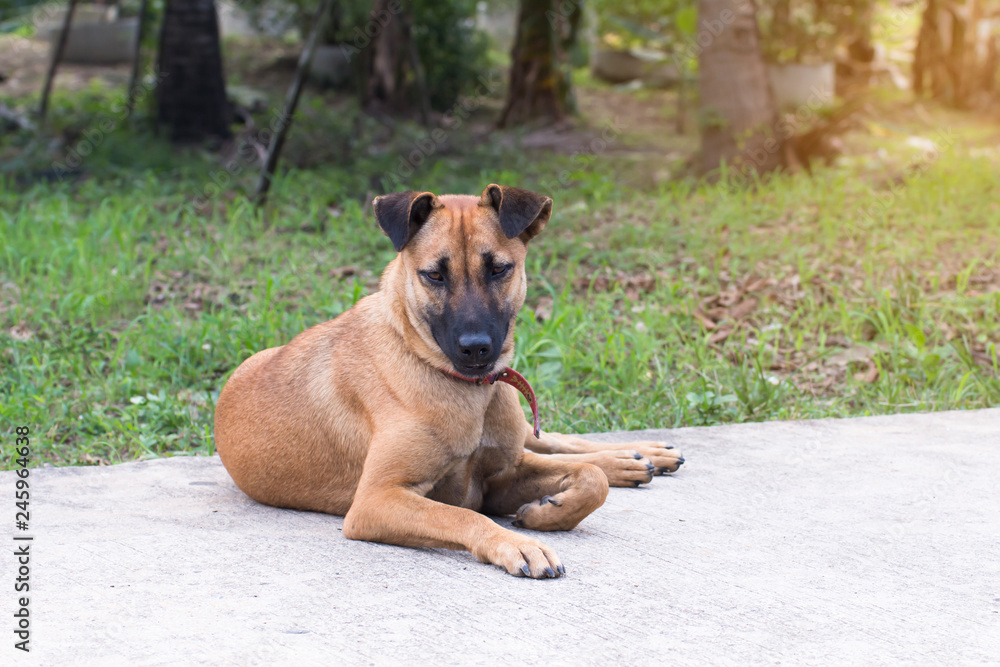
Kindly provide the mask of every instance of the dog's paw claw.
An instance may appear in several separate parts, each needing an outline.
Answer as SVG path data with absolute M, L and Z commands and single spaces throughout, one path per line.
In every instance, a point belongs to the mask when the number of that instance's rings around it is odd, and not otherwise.
M 552 496 L 544 495 L 540 502 L 543 506 L 546 503 L 550 503 L 557 506 L 557 507 L 562 505 L 561 501 L 556 501 Z

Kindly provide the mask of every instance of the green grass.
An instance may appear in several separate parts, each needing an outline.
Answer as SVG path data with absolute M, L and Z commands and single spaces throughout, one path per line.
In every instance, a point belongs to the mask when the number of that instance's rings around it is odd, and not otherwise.
M 518 320 L 516 368 L 535 384 L 545 429 L 578 432 L 984 407 L 1000 404 L 996 343 L 1000 340 L 1000 208 L 995 195 L 997 164 L 959 146 L 902 178 L 892 190 L 856 164 L 807 176 L 779 176 L 745 189 L 680 181 L 641 191 L 622 186 L 614 159 L 531 158 L 481 147 L 462 157 L 444 152 L 413 175 L 412 186 L 439 192 L 479 192 L 489 181 L 537 188 L 569 169 L 568 185 L 553 192 L 556 214 L 529 252 L 529 299 Z M 172 156 L 151 138 L 139 141 L 140 166 L 127 160 L 134 137 L 123 129 L 108 136 L 86 165 L 96 173 L 81 181 L 17 185 L 10 176 L 0 187 L 0 434 L 6 446 L 16 425 L 33 428 L 36 460 L 60 464 L 115 462 L 140 457 L 212 452 L 212 405 L 229 372 L 256 350 L 285 343 L 306 327 L 338 315 L 370 290 L 393 251 L 363 204 L 374 179 L 396 163 L 392 154 L 357 157 L 349 167 L 288 172 L 274 185 L 271 207 L 259 214 L 236 190 L 253 181 L 253 169 L 237 172 L 231 188 L 199 209 L 191 204 L 212 178 L 213 167 L 198 155 Z

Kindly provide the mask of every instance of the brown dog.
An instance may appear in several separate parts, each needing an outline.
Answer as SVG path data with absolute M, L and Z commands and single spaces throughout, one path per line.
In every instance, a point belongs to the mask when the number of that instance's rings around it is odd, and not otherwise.
M 236 484 L 251 497 L 268 505 L 344 515 L 343 534 L 348 538 L 404 545 L 464 549 L 512 574 L 539 578 L 560 576 L 565 570 L 555 553 L 539 541 L 504 528 L 480 513 L 516 516 L 515 525 L 538 530 L 570 530 L 605 501 L 609 485 L 634 486 L 651 481 L 654 470 L 673 472 L 684 462 L 679 453 L 656 441 L 607 446 L 570 436 L 536 432 L 524 419 L 517 390 L 503 382 L 491 383 L 513 359 L 514 321 L 526 295 L 525 257 L 528 242 L 543 229 L 551 214 L 552 199 L 524 190 L 490 184 L 481 197 L 408 192 L 380 196 L 373 201 L 376 219 L 399 253 L 382 274 L 380 289 L 335 319 L 306 330 L 285 346 L 268 349 L 251 356 L 234 372 L 220 395 L 215 414 L 215 446 Z

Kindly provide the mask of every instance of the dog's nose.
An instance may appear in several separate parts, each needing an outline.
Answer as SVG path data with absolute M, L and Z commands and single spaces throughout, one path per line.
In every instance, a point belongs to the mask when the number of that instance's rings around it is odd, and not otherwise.
M 491 357 L 492 349 L 492 342 L 490 337 L 483 333 L 467 333 L 459 336 L 458 341 L 460 354 L 464 362 L 475 365 L 484 363 Z

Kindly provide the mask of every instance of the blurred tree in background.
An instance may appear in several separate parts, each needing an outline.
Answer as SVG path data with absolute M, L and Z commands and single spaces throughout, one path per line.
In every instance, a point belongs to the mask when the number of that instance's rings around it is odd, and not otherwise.
M 699 61 L 702 128 L 701 172 L 716 170 L 722 162 L 737 159 L 736 166 L 742 173 L 771 171 L 780 165 L 780 147 L 774 136 L 777 114 L 768 83 L 761 50 L 754 6 L 750 3 L 735 5 L 729 0 L 699 0 L 698 9 L 699 44 L 702 48 Z
M 873 30 L 878 12 L 897 11 L 908 16 L 900 25 L 911 33 L 902 49 L 912 50 L 912 88 L 917 98 L 928 95 L 958 108 L 984 107 L 995 99 L 1000 58 L 1000 4 L 994 0 L 670 0 L 505 0 L 487 4 L 470 0 L 338 0 L 321 41 L 339 52 L 348 75 L 332 84 L 361 101 L 362 108 L 386 122 L 386 114 L 412 116 L 418 109 L 425 124 L 437 122 L 428 112 L 450 112 L 464 95 L 472 94 L 490 68 L 508 67 L 507 88 L 498 122 L 501 127 L 560 122 L 576 112 L 572 81 L 573 70 L 588 63 L 587 50 L 624 55 L 663 75 L 603 80 L 659 88 L 677 87 L 677 131 L 682 133 L 686 94 L 684 82 L 696 80 L 704 151 L 698 162 L 702 169 L 715 169 L 721 161 L 736 161 L 739 169 L 769 170 L 783 162 L 763 128 L 773 126 L 777 119 L 765 65 L 836 63 L 839 95 L 848 71 L 864 84 L 875 78 Z M 157 70 L 156 118 L 172 140 L 186 142 L 230 135 L 231 113 L 227 100 L 216 8 L 211 0 L 154 0 L 152 14 L 160 19 Z M 312 0 L 239 0 L 271 39 L 279 35 L 284 49 L 293 49 L 311 28 L 316 5 Z M 45 15 L 65 6 L 37 0 L 0 0 L 0 31 L 30 30 Z M 476 23 L 487 12 L 514 12 L 507 41 L 493 44 Z M 121 0 L 122 14 L 133 12 L 139 0 Z
M 517 31 L 511 54 L 511 64 L 507 100 L 499 121 L 500 128 L 532 121 L 558 122 L 574 111 L 571 88 L 571 76 L 566 66 L 569 51 L 576 40 L 582 14 L 580 2 L 558 2 L 554 0 L 520 0 L 517 21 Z
M 872 21 L 876 0 L 758 0 L 758 22 L 760 26 L 764 58 L 768 63 L 805 63 L 832 62 L 837 56 L 837 46 L 843 46 L 855 60 L 870 62 L 874 55 L 871 39 Z
M 421 104 L 417 75 L 422 73 L 430 108 L 444 112 L 453 106 L 460 95 L 473 89 L 479 76 L 487 69 L 487 41 L 475 28 L 476 0 L 341 0 L 336 3 L 322 41 L 327 46 L 339 46 L 352 75 L 350 85 L 359 91 L 367 104 L 375 103 L 390 111 L 399 112 Z M 293 15 L 302 35 L 308 34 L 316 7 L 312 0 L 247 0 L 243 4 L 261 22 L 266 21 L 276 8 L 287 8 Z M 422 72 L 415 72 L 415 66 L 421 67 Z
M 957 107 L 973 107 L 978 98 L 989 103 L 996 90 L 998 70 L 1000 66 L 1000 37 L 996 25 L 1000 18 L 1000 3 L 983 0 L 926 0 L 913 61 L 913 90 L 918 97 L 929 91 L 932 96 Z
M 222 139 L 230 137 L 230 112 L 227 101 L 215 0 L 167 0 L 160 37 L 157 78 L 158 123 L 165 128 L 171 141 L 183 143 L 199 142 L 211 137 Z

